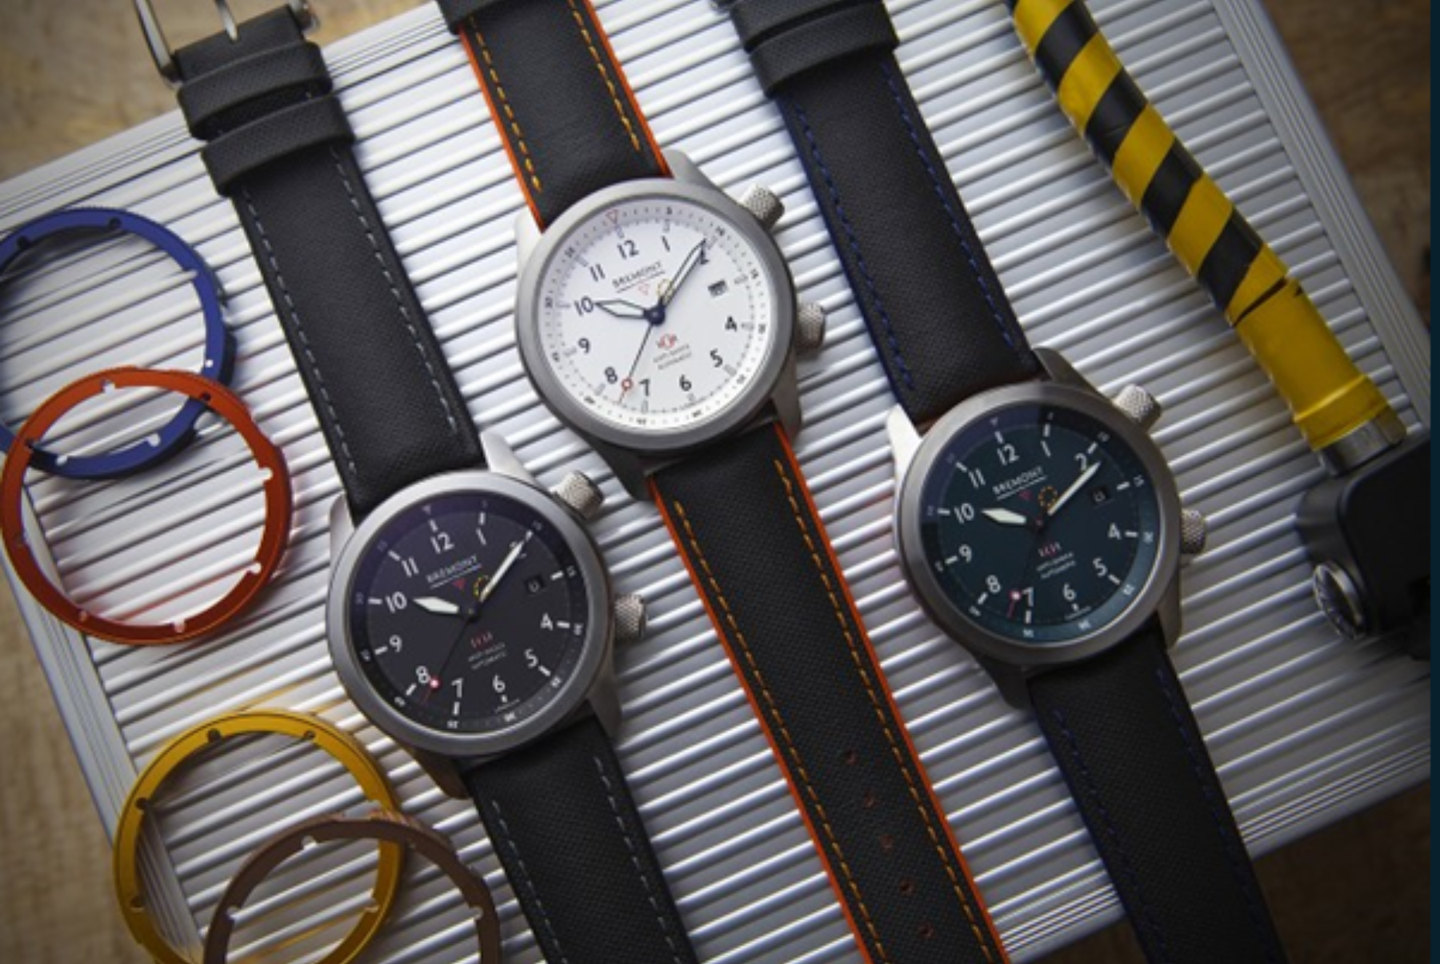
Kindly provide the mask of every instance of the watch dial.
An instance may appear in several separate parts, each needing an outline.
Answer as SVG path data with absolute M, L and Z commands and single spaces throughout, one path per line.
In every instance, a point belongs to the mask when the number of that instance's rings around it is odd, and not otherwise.
M 951 603 L 969 619 L 1001 637 L 1038 644 L 1067 642 L 1093 634 L 1117 620 L 1144 588 L 1158 560 L 1160 512 L 1156 491 L 1136 452 L 1091 416 L 1057 406 L 1027 403 L 1011 406 L 968 425 L 950 439 L 923 484 L 921 537 L 926 563 Z
M 541 282 L 538 321 L 541 348 L 562 388 L 593 415 L 619 428 L 664 432 L 696 427 L 721 414 L 751 385 L 773 349 L 776 325 L 775 283 L 751 242 L 733 224 L 708 208 L 681 198 L 651 197 L 624 201 L 579 224 L 562 241 Z
M 380 696 L 413 721 L 432 730 L 464 733 L 489 733 L 506 729 L 535 715 L 558 696 L 579 664 L 586 637 L 589 593 L 571 548 L 541 515 L 511 498 L 480 493 L 442 495 L 404 511 L 384 526 L 364 549 L 349 591 L 349 637 L 361 668 Z

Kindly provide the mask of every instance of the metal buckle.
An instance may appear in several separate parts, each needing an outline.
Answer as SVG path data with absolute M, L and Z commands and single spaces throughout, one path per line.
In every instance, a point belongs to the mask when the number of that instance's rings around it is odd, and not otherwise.
M 165 81 L 173 87 L 179 87 L 181 80 L 172 51 L 160 25 L 151 0 L 133 0 L 141 28 L 157 70 Z M 318 19 L 314 14 L 307 0 L 287 0 L 288 8 L 303 31 L 308 33 L 318 26 Z M 225 31 L 232 41 L 238 40 L 238 24 L 226 0 L 214 0 L 218 15 Z

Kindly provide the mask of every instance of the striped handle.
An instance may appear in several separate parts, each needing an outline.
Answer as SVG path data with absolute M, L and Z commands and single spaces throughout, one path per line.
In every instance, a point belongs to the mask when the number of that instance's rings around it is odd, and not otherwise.
M 1081 0 L 1007 0 L 1020 38 L 1075 127 L 1110 170 L 1114 179 L 1186 268 L 1209 293 L 1292 410 L 1292 418 L 1314 451 L 1323 451 L 1371 422 L 1396 418 L 1374 383 L 1355 366 L 1299 283 L 1181 143 L 1127 73 Z

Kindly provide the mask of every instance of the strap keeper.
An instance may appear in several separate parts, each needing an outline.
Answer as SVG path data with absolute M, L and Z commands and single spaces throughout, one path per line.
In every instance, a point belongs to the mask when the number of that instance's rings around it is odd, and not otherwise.
M 332 83 L 325 62 L 318 47 L 310 43 L 297 43 L 271 49 L 233 62 L 219 69 L 201 75 L 180 87 L 178 99 L 191 133 L 198 139 L 209 140 L 226 127 L 225 116 L 231 111 L 253 101 L 294 90 L 297 102 L 308 95 L 329 93 Z
M 436 0 L 437 5 L 447 26 L 451 32 L 458 35 L 465 22 L 474 15 L 489 7 L 495 6 L 508 0 Z M 518 2 L 518 0 L 509 0 L 509 2 Z
M 798 76 L 831 63 L 871 51 L 891 52 L 900 44 L 893 25 L 881 0 L 745 0 L 732 9 L 733 20 L 765 93 L 772 97 L 778 88 Z
M 222 135 L 203 149 L 202 155 L 218 193 L 228 196 L 233 183 L 261 168 L 309 148 L 332 143 L 348 143 L 354 140 L 354 133 L 336 97 L 327 94 L 289 107 Z

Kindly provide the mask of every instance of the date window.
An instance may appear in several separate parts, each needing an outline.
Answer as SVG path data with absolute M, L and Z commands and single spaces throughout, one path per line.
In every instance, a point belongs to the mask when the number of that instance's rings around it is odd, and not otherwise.
M 545 588 L 546 582 L 541 576 L 535 576 L 528 579 L 525 583 L 525 587 L 528 595 L 533 595 L 539 593 Z
M 709 293 L 714 298 L 718 298 L 724 295 L 728 292 L 728 285 L 726 281 L 722 280 L 709 286 Z
M 1093 505 L 1099 506 L 1104 504 L 1110 500 L 1110 493 L 1107 487 L 1103 486 L 1096 486 L 1091 492 L 1090 497 Z

